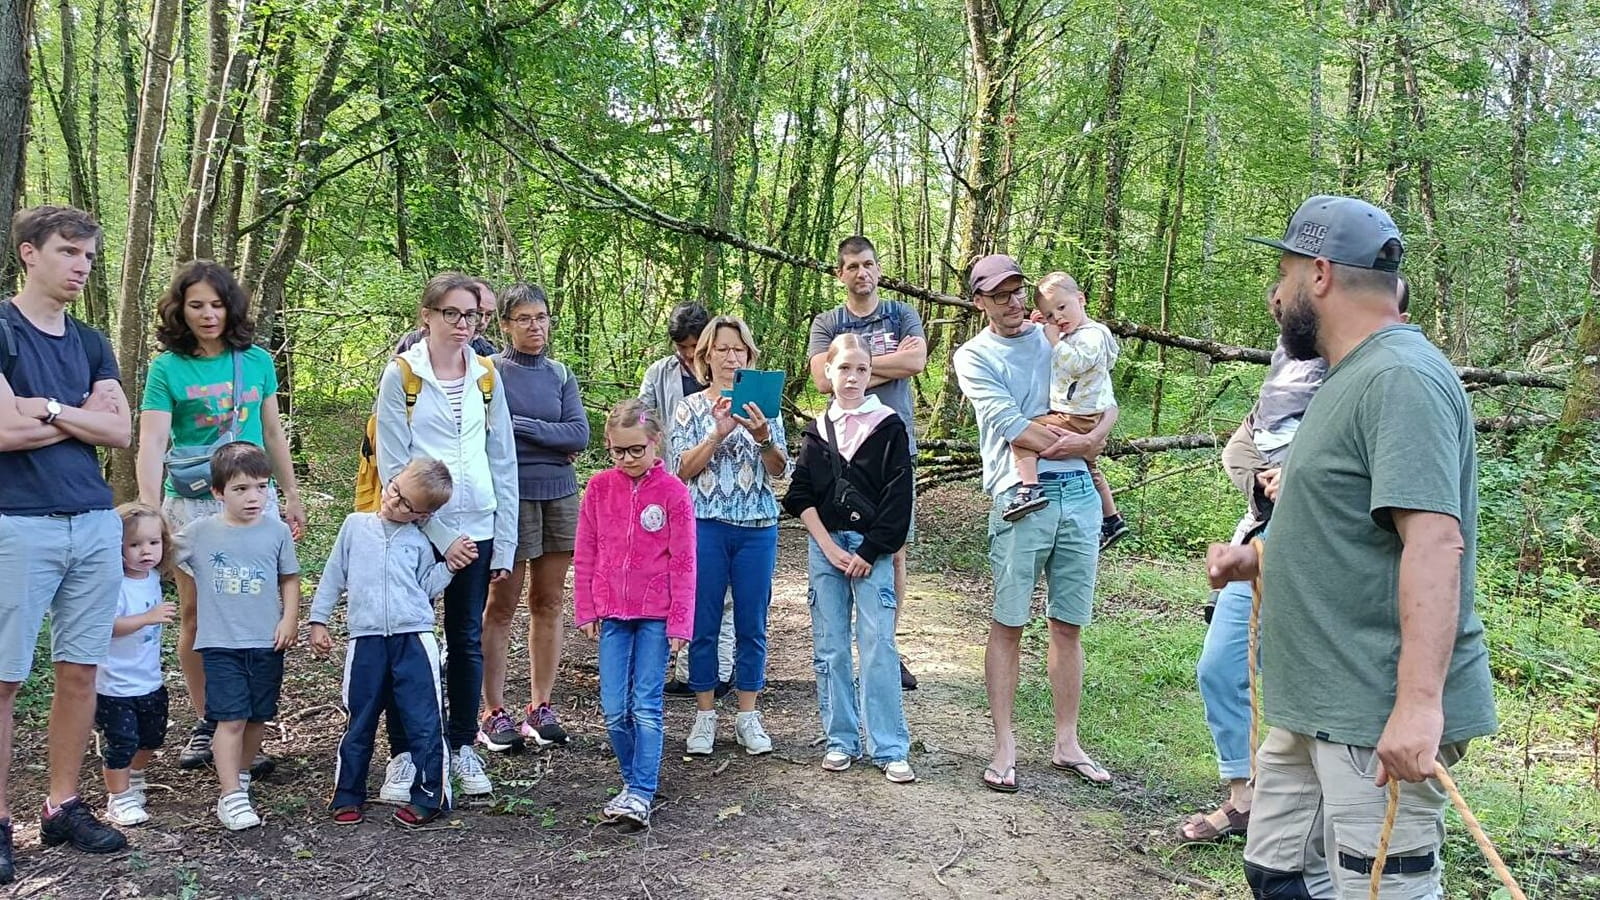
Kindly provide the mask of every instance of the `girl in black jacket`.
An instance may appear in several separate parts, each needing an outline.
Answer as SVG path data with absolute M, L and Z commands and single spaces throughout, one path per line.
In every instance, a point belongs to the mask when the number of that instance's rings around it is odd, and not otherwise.
M 822 415 L 806 427 L 784 507 L 804 523 L 809 533 L 809 590 L 821 717 L 828 735 L 828 749 L 822 764 L 826 771 L 844 771 L 862 754 L 850 645 L 852 612 L 860 661 L 860 711 L 867 731 L 866 755 L 896 784 L 916 780 L 908 761 L 909 737 L 902 707 L 898 652 L 894 638 L 895 595 L 892 557 L 905 543 L 912 513 L 912 469 L 906 425 L 894 411 L 866 392 L 871 380 L 871 354 L 859 336 L 846 333 L 833 340 L 825 357 L 834 399 Z

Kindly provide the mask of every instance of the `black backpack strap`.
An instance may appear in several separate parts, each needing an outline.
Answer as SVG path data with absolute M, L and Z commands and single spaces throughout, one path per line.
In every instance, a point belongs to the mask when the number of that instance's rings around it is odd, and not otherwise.
M 13 306 L 10 296 L 0 299 L 0 375 L 4 375 L 9 382 L 15 364 L 16 356 L 16 340 L 12 324 L 7 311 Z

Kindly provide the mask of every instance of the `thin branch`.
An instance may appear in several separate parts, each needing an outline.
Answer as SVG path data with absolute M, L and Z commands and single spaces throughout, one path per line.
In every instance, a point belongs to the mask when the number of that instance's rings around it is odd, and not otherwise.
M 311 199 L 317 191 L 331 181 L 364 162 L 384 153 L 398 144 L 398 139 L 394 139 L 383 145 L 348 162 L 318 178 L 311 186 L 297 196 L 280 201 L 255 220 L 237 230 L 236 235 L 242 237 L 255 231 L 262 227 L 288 208 L 296 206 Z

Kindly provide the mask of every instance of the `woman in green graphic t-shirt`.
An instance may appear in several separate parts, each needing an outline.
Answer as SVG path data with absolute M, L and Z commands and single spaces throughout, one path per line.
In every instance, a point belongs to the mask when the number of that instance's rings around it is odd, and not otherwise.
M 162 510 L 174 533 L 193 520 L 217 512 L 220 504 L 212 497 L 182 497 L 166 475 L 164 461 L 169 448 L 211 446 L 227 428 L 237 405 L 236 439 L 260 445 L 267 451 L 283 500 L 281 514 L 298 540 L 306 521 L 276 398 L 278 383 L 271 355 L 253 343 L 254 325 L 248 314 L 248 295 L 225 266 L 199 259 L 181 267 L 158 305 L 158 340 L 164 349 L 149 366 L 141 406 L 137 463 L 139 500 Z M 195 650 L 195 585 L 188 573 L 176 571 L 180 616 L 178 651 L 186 686 L 196 713 L 204 710 L 205 681 L 200 656 Z M 212 723 L 200 721 L 178 761 L 184 769 L 209 764 Z M 264 756 L 251 763 L 258 775 L 272 763 Z M 239 353 L 240 384 L 234 385 L 234 353 Z M 276 512 L 276 496 L 269 495 L 269 513 Z

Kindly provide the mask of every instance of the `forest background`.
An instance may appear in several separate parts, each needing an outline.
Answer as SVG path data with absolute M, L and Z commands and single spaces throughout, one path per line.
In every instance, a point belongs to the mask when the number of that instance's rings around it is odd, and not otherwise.
M 1087 288 L 1092 312 L 1126 339 L 1116 381 L 1124 410 L 1110 471 L 1136 526 L 1125 571 L 1180 569 L 1231 528 L 1239 506 L 1211 446 L 1247 411 L 1276 331 L 1261 299 L 1276 260 L 1240 237 L 1278 234 L 1298 201 L 1315 192 L 1356 193 L 1390 208 L 1406 236 L 1413 319 L 1461 367 L 1480 419 L 1483 509 L 1479 583 L 1506 728 L 1480 763 L 1490 822 L 1515 835 L 1512 856 L 1524 873 L 1560 885 L 1576 864 L 1592 887 L 1600 807 L 1600 507 L 1595 427 L 1600 392 L 1600 9 L 1581 0 L 1169 0 L 846 2 L 836 0 L 403 2 L 342 0 L 0 0 L 0 238 L 18 206 L 67 202 L 93 211 L 106 227 L 105 249 L 76 314 L 111 333 L 132 395 L 153 352 L 153 303 L 177 262 L 213 257 L 235 268 L 253 293 L 261 340 L 276 356 L 299 463 L 328 500 L 345 498 L 355 454 L 318 433 L 346 433 L 363 416 L 392 339 L 412 324 L 422 281 L 442 268 L 544 284 L 559 320 L 554 351 L 577 371 L 594 412 L 635 389 L 644 364 L 665 352 L 665 311 L 687 299 L 749 319 L 769 367 L 802 373 L 809 317 L 844 297 L 828 273 L 838 239 L 861 232 L 877 242 L 889 292 L 917 303 L 929 327 L 931 366 L 915 383 L 926 442 L 923 485 L 976 477 L 970 422 L 946 360 L 979 323 L 963 298 L 965 269 L 979 254 L 1008 251 L 1033 273 L 1065 268 Z M 1189 617 L 1203 594 L 1196 579 L 1156 579 L 1159 614 Z M 1192 693 L 1192 658 L 1166 673 L 1138 670 L 1154 690 Z M 981 557 L 922 546 L 920 565 L 981 568 Z M 798 416 L 820 404 L 798 376 L 787 399 Z M 131 494 L 131 452 L 108 463 L 123 496 Z M 1176 752 L 1129 736 L 1130 762 Z M 6 254 L 0 292 L 14 288 L 16 261 Z

